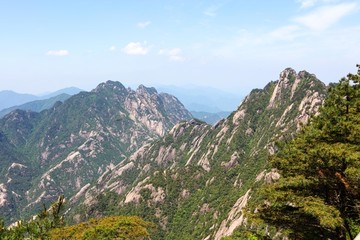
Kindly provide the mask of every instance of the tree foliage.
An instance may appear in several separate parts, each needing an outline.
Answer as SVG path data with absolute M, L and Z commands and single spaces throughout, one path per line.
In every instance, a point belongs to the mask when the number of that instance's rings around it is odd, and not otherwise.
M 15 223 L 10 227 L 6 228 L 3 221 L 0 222 L 0 239 L 8 240 L 21 239 L 49 239 L 48 232 L 50 229 L 63 226 L 64 224 L 64 219 L 62 214 L 62 210 L 63 206 L 65 200 L 63 194 L 48 209 L 44 205 L 43 209 L 39 214 L 35 216 L 29 221 L 20 220 Z
M 134 240 L 141 240 L 150 239 L 150 235 L 148 229 L 154 228 L 153 224 L 145 221 L 138 217 L 132 216 L 113 216 L 99 219 L 90 219 L 89 221 L 81 223 L 76 225 L 53 229 L 49 233 L 50 238 L 55 240 L 72 239 L 111 239 Z
M 330 85 L 329 94 L 319 115 L 313 119 L 309 125 L 304 128 L 302 133 L 289 144 L 285 145 L 281 151 L 270 159 L 270 165 L 278 170 L 282 177 L 274 183 L 264 185 L 258 192 L 261 205 L 257 207 L 253 219 L 258 219 L 253 223 L 265 223 L 276 227 L 275 233 L 287 235 L 292 239 L 353 239 L 360 230 L 360 112 L 360 87 L 359 83 L 360 71 L 360 66 L 356 65 L 359 69 L 357 74 L 349 74 L 347 78 L 343 78 L 336 84 Z
M 149 231 L 155 229 L 155 225 L 149 222 L 147 222 L 136 216 L 116 216 L 94 219 L 75 225 L 69 226 L 65 226 L 64 219 L 62 213 L 64 202 L 64 196 L 60 196 L 56 202 L 51 205 L 48 209 L 44 206 L 43 210 L 30 221 L 25 221 L 21 220 L 9 227 L 5 227 L 4 221 L 0 220 L 0 239 L 3 240 L 38 239 L 42 240 L 49 239 L 59 240 L 72 239 L 110 239 L 133 240 L 143 240 L 150 239 L 150 235 Z

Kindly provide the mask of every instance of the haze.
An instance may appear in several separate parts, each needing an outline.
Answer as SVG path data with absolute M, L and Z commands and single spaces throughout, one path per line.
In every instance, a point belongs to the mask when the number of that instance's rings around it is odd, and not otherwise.
M 241 95 L 247 94 L 252 88 L 261 87 L 269 81 L 277 79 L 280 71 L 287 67 L 292 67 L 298 71 L 305 70 L 316 74 L 318 78 L 327 83 L 337 81 L 349 72 L 354 72 L 355 64 L 359 63 L 360 49 L 360 28 L 359 1 L 314 0 L 272 1 L 243 1 L 235 0 L 213 1 L 73 1 L 19 1 L 0 1 L 0 27 L 1 31 L 0 46 L 0 90 L 9 90 L 37 94 L 71 86 L 75 86 L 87 90 L 94 88 L 99 83 L 109 79 L 119 81 L 128 86 L 135 86 L 141 83 L 150 86 L 206 86 Z

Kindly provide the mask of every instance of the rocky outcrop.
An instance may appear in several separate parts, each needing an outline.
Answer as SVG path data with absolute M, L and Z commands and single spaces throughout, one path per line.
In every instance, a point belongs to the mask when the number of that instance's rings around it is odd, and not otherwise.
M 215 234 L 214 239 L 215 240 L 220 240 L 222 237 L 229 236 L 233 233 L 234 230 L 244 222 L 244 216 L 242 211 L 245 206 L 246 206 L 249 199 L 251 190 L 249 189 L 244 196 L 240 197 L 236 202 L 228 214 L 227 219 L 223 220 L 219 228 Z

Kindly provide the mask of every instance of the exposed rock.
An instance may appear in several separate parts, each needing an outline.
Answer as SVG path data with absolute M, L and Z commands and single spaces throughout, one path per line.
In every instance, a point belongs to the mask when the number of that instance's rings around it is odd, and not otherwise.
M 272 183 L 274 181 L 279 179 L 280 178 L 280 174 L 278 173 L 276 169 L 272 169 L 269 173 L 266 173 L 264 179 L 266 183 Z
M 7 195 L 7 190 L 5 186 L 6 185 L 2 183 L 1 185 L 0 183 L 0 207 L 4 207 L 6 205 L 7 201 L 8 193 Z
M 242 210 L 247 204 L 248 201 L 250 197 L 250 194 L 251 190 L 249 189 L 245 194 L 245 195 L 239 198 L 234 205 L 228 215 L 227 219 L 223 220 L 218 230 L 215 234 L 214 236 L 214 240 L 219 240 L 223 237 L 228 236 L 230 236 L 236 228 L 242 224 L 244 220 L 244 216 Z
M 232 168 L 233 167 L 237 165 L 238 164 L 239 156 L 238 152 L 234 152 L 231 157 L 230 161 L 226 162 L 222 162 L 221 165 L 223 167 L 226 169 Z
M 201 214 L 206 214 L 204 213 L 210 212 L 210 208 L 208 203 L 204 203 L 201 207 L 199 211 Z
M 242 110 L 239 110 L 234 114 L 232 122 L 236 125 L 240 120 L 244 119 L 246 111 L 245 113 L 245 109 L 240 109 Z
M 190 193 L 188 189 L 183 189 L 181 193 L 181 197 L 184 198 L 188 198 L 186 197 L 190 196 Z
M 164 190 L 160 187 L 156 188 L 151 184 L 148 184 L 144 185 L 148 179 L 147 177 L 146 179 L 141 182 L 128 193 L 125 198 L 124 203 L 131 203 L 129 202 L 139 203 L 141 196 L 140 191 L 144 189 L 147 189 L 151 191 L 151 201 L 155 203 L 163 202 L 164 198 L 165 198 L 165 194 Z

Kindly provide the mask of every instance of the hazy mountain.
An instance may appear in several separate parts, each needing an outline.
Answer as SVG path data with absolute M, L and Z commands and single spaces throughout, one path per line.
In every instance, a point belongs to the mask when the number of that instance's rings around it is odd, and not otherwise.
M 178 123 L 165 137 L 143 146 L 130 156 L 116 166 L 108 166 L 107 170 L 97 180 L 71 197 L 69 203 L 72 207 L 69 213 L 74 221 L 84 220 L 92 216 L 120 214 L 138 215 L 159 225 L 159 231 L 154 239 L 213 239 L 218 240 L 233 233 L 234 229 L 244 223 L 242 211 L 251 197 L 252 186 L 261 181 L 270 181 L 278 176 L 276 172 L 265 170 L 268 155 L 276 152 L 275 141 L 291 139 L 301 127 L 313 115 L 317 113 L 325 97 L 326 86 L 312 75 L 304 71 L 297 73 L 291 69 L 286 69 L 281 73 L 278 81 L 269 83 L 264 89 L 255 89 L 246 97 L 237 110 L 224 120 L 213 126 L 197 120 Z
M 33 101 L 38 99 L 38 97 L 34 95 L 28 94 L 23 94 L 17 93 L 13 91 L 6 90 L 4 91 L 0 91 L 0 110 L 2 109 L 11 107 L 16 105 L 20 105 L 27 102 Z
M 41 99 L 46 99 L 50 98 L 55 97 L 62 94 L 73 95 L 74 95 L 84 90 L 74 87 L 69 87 L 67 88 L 61 89 L 51 93 L 45 94 L 40 96 Z
M 185 107 L 191 111 L 206 112 L 213 113 L 217 113 L 223 111 L 233 111 L 240 103 L 243 98 L 241 95 L 237 95 L 227 92 L 222 91 L 217 89 L 208 87 L 190 86 L 186 87 L 172 86 L 158 86 L 159 91 L 162 91 L 170 93 L 174 95 L 183 103 Z
M 82 92 L 71 97 L 63 103 L 57 102 L 52 108 L 38 113 L 20 110 L 13 111 L 0 120 L 1 143 L 4 147 L 4 151 L 0 158 L 0 169 L 4 170 L 0 184 L 0 214 L 10 221 L 35 211 L 40 207 L 42 202 L 50 202 L 62 193 L 70 196 L 85 188 L 110 167 L 117 164 L 134 152 L 146 142 L 156 139 L 162 136 L 177 123 L 182 120 L 190 119 L 191 115 L 174 96 L 164 93 L 158 94 L 154 88 L 148 88 L 141 85 L 137 90 L 127 89 L 119 82 L 108 81 L 99 85 L 91 92 Z
M 0 111 L 0 118 L 1 118 L 7 114 L 17 109 L 23 110 L 36 112 L 40 112 L 43 110 L 51 108 L 57 101 L 63 102 L 72 96 L 67 94 L 63 93 L 59 95 L 57 95 L 48 99 L 41 100 L 37 100 L 25 103 L 21 105 L 15 106 L 8 108 L 6 108 Z
M 226 111 L 214 113 L 208 112 L 203 112 L 191 111 L 191 115 L 192 114 L 194 118 L 198 119 L 207 123 L 213 125 L 222 119 L 226 118 L 232 113 L 230 112 L 226 112 Z
M 30 94 L 25 94 L 17 93 L 13 91 L 6 90 L 4 91 L 0 91 L 0 110 L 17 106 L 30 102 L 37 100 L 43 100 L 55 97 L 62 94 L 73 95 L 78 93 L 83 90 L 73 87 L 68 87 L 70 88 L 65 88 L 52 93 L 47 94 L 40 96 L 38 96 Z

